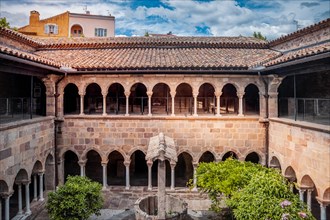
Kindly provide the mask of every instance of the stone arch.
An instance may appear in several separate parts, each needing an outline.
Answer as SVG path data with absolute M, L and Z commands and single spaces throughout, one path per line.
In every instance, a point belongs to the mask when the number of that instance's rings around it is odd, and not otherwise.
M 114 150 L 108 154 L 107 173 L 107 184 L 110 185 L 125 185 L 125 166 L 124 164 L 125 158 L 121 152 L 117 150 Z
M 70 175 L 81 175 L 80 171 L 80 167 L 78 163 L 79 161 L 78 154 L 71 150 L 68 150 L 63 153 L 64 165 L 64 181 L 66 181 L 67 177 Z
M 146 155 L 147 153 L 145 149 L 142 149 L 138 147 L 134 147 L 127 153 L 127 157 L 126 158 L 128 159 L 132 157 L 130 156 L 132 156 L 134 152 L 139 151 L 144 152 L 142 153 Z
M 10 193 L 9 192 L 9 188 L 7 182 L 4 180 L 0 180 L 0 194 Z
M 73 24 L 70 28 L 70 37 L 82 37 L 84 33 L 83 32 L 83 28 L 81 24 Z
M 222 93 L 220 99 L 220 110 L 221 114 L 238 114 L 238 94 L 239 88 L 236 84 L 232 83 L 226 83 L 222 88 Z
M 234 159 L 239 159 L 238 154 L 234 151 L 229 151 L 225 153 L 222 157 L 222 161 L 224 161 L 229 158 L 232 157 Z
M 130 89 L 129 102 L 129 110 L 130 114 L 142 114 L 148 113 L 148 94 L 147 96 L 148 89 L 146 85 L 144 83 L 140 82 L 137 82 L 133 84 Z
M 29 177 L 28 172 L 24 169 L 20 169 L 18 173 L 16 174 L 15 181 L 16 182 L 29 181 Z
M 169 114 L 171 111 L 171 107 L 172 103 L 171 94 L 170 95 L 171 90 L 167 83 L 158 83 L 154 85 L 152 89 L 152 96 L 151 100 L 152 114 Z
M 277 93 L 278 91 L 279 86 L 281 85 L 282 81 L 285 77 L 281 77 L 275 76 L 273 74 L 273 77 L 269 84 L 268 92 L 271 93 Z
M 256 163 L 257 164 L 261 162 L 261 158 L 259 154 L 258 153 L 253 151 L 254 152 L 252 152 L 246 155 L 248 156 L 245 157 L 245 161 L 249 161 L 253 163 Z
M 203 82 L 199 82 L 197 85 L 198 91 L 199 91 L 202 85 L 207 84 L 211 85 L 213 88 L 215 92 L 217 89 L 217 87 L 214 82 L 208 81 L 201 81 Z
M 79 88 L 73 83 L 68 83 L 65 87 L 63 93 L 64 91 L 63 100 L 63 113 L 66 114 L 79 114 L 80 112 L 80 103 Z
M 175 167 L 175 185 L 179 187 L 183 187 L 187 186 L 187 182 L 191 179 L 193 178 L 193 169 L 194 171 L 193 164 L 193 157 L 187 152 L 185 151 L 179 154 L 178 155 L 178 160 Z
M 281 170 L 281 164 L 279 160 L 276 156 L 272 156 L 272 158 L 271 158 L 269 166 L 273 168 L 276 168 Z
M 207 151 L 203 152 L 199 157 L 199 161 L 198 159 L 199 164 L 201 162 L 212 162 L 216 161 L 216 157 L 215 156 L 211 151 Z
M 245 90 L 247 86 L 252 85 L 256 86 L 258 89 L 258 91 L 263 93 L 265 92 L 264 87 L 260 82 L 254 81 L 253 82 L 249 81 L 250 82 L 246 82 L 240 86 L 242 87 L 240 88 L 244 88 L 244 90 Z
M 200 114 L 215 114 L 216 111 L 215 110 L 217 105 L 216 100 L 215 91 L 216 91 L 214 86 L 210 83 L 204 83 L 202 84 L 201 84 L 198 91 L 197 102 L 197 113 Z
M 244 90 L 243 103 L 243 113 L 246 114 L 259 114 L 260 112 L 260 105 L 259 94 L 260 90 L 259 89 L 255 84 L 251 83 L 247 85 Z
M 87 156 L 88 152 L 92 151 L 92 150 L 98 153 L 102 160 L 104 156 L 102 151 L 99 150 L 99 149 L 92 146 L 88 147 L 87 147 L 82 154 L 81 157 L 82 160 L 86 160 L 87 158 Z
M 293 166 L 289 166 L 285 169 L 284 173 L 284 175 L 290 182 L 294 182 L 297 181 L 296 173 L 295 170 L 291 167 Z
M 123 85 L 121 83 L 115 82 L 106 87 L 107 88 L 106 105 L 106 112 L 109 114 L 125 114 L 126 112 L 126 102 L 125 89 Z
M 323 198 L 322 199 L 326 201 L 330 201 L 330 188 L 328 188 L 324 191 L 323 196 Z
M 186 83 L 180 83 L 176 88 L 176 93 L 174 101 L 175 111 L 174 109 L 175 114 L 193 115 L 193 88 L 190 84 Z
M 102 158 L 101 156 L 96 150 L 92 149 L 88 151 L 86 155 L 86 159 L 87 159 L 85 167 L 85 175 L 91 179 L 92 180 L 101 183 L 103 182 L 103 170 L 101 162 L 102 162 Z
M 107 157 L 105 158 L 109 158 L 109 156 L 112 152 L 116 151 L 121 154 L 121 156 L 124 158 L 125 162 L 128 158 L 129 160 L 129 156 L 121 149 L 117 147 L 111 150 L 112 151 L 107 152 L 105 156 Z
M 38 173 L 43 172 L 43 168 L 42 163 L 38 160 L 37 160 L 34 165 L 32 170 L 32 174 L 34 174 Z
M 89 84 L 86 86 L 84 98 L 84 113 L 87 114 L 102 114 L 103 110 L 103 102 L 102 89 L 100 85 L 94 82 Z
M 76 155 L 78 159 L 78 160 L 82 158 L 81 154 L 73 148 L 67 149 L 69 148 L 64 148 L 60 150 L 59 154 L 59 158 L 61 159 L 65 159 L 65 153 L 69 151 L 70 151 Z
M 45 186 L 45 190 L 54 190 L 55 188 L 55 163 L 53 155 L 50 153 L 49 153 L 46 158 L 44 165 L 45 169 L 45 175 L 44 173 L 45 182 L 44 180 Z
M 309 175 L 304 175 L 301 180 L 300 182 L 300 186 L 306 188 L 314 188 L 315 186 L 314 182 Z
M 131 179 L 130 180 L 132 186 L 145 186 L 147 185 L 148 173 L 147 161 L 145 159 L 146 154 L 143 151 L 139 150 L 135 150 L 130 156 L 130 169 L 129 167 Z

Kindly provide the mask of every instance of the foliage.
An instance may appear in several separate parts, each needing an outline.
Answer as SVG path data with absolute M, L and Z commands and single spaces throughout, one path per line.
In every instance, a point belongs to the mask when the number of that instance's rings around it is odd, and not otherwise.
M 9 28 L 10 28 L 9 23 L 8 21 L 7 23 L 6 17 L 2 17 L 4 18 L 0 18 L 0 27 Z
M 76 176 L 69 176 L 65 185 L 59 187 L 57 191 L 49 193 L 48 199 L 46 207 L 49 213 L 50 219 L 57 220 L 65 220 L 63 219 L 76 220 L 87 219 L 91 214 L 95 213 L 96 215 L 100 215 L 100 209 L 102 208 L 103 200 L 101 193 L 102 186 L 98 183 L 92 181 L 86 177 Z
M 253 35 L 253 37 L 259 39 L 263 40 L 267 40 L 267 38 L 260 33 L 262 32 L 254 32 Z
M 286 180 L 277 170 L 248 162 L 242 162 L 237 160 L 229 159 L 225 161 L 217 163 L 202 163 L 197 169 L 197 185 L 204 191 L 208 193 L 212 203 L 212 209 L 215 211 L 221 211 L 221 197 L 223 198 L 227 206 L 232 210 L 234 215 L 237 220 L 244 220 L 267 219 L 278 220 L 305 219 L 309 220 L 314 219 L 309 211 L 307 211 L 306 207 L 299 199 L 297 195 L 293 194 Z
M 149 32 L 146 31 L 144 35 L 145 37 L 149 37 Z

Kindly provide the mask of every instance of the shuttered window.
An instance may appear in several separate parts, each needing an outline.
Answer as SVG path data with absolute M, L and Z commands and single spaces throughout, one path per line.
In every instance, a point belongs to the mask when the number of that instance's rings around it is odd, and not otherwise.
M 106 37 L 107 35 L 107 29 L 101 28 L 95 28 L 95 36 L 98 37 Z
M 45 24 L 44 29 L 44 33 L 47 34 L 58 34 L 58 25 L 54 24 Z

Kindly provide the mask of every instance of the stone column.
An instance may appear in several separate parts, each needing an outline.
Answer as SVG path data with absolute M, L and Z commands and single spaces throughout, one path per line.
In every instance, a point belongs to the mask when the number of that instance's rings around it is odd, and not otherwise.
M 171 169 L 171 190 L 175 190 L 175 169 L 176 163 L 170 163 Z
M 78 163 L 80 167 L 80 176 L 85 176 L 85 167 L 86 161 L 78 161 Z
M 152 169 L 153 161 L 149 160 L 147 161 L 148 171 L 148 190 L 152 190 Z
M 20 183 L 16 183 L 18 186 L 18 211 L 17 215 L 21 215 L 23 213 L 22 206 L 22 184 Z
M 59 185 L 63 185 L 64 183 L 64 177 L 65 179 L 64 175 L 65 171 L 64 173 L 64 163 L 65 159 L 63 158 L 59 158 L 58 163 L 58 172 L 59 170 L 58 177 L 59 179 L 58 180 L 59 182 L 58 183 Z M 57 187 L 59 186 L 54 186 Z
M 193 186 L 194 186 L 192 190 L 193 191 L 198 191 L 197 188 L 197 179 L 196 172 L 198 163 L 193 163 L 193 170 L 194 168 L 193 173 Z
M 216 111 L 216 116 L 221 116 L 220 109 L 220 98 L 222 94 L 222 92 L 221 91 L 217 91 L 213 94 L 215 94 L 217 102 Z
M 244 92 L 239 93 L 238 91 L 237 94 L 237 95 L 239 99 L 239 112 L 238 116 L 244 116 L 243 111 L 243 100 Z
M 298 189 L 299 191 L 299 197 L 302 202 L 304 202 L 304 195 L 305 189 L 298 188 L 300 189 Z
M 130 165 L 130 161 L 125 161 L 124 163 L 126 170 L 126 185 L 125 189 L 128 190 L 130 189 L 130 171 L 129 169 Z
M 107 115 L 106 110 L 106 102 L 107 92 L 102 92 L 103 100 L 103 114 L 101 115 L 106 116 Z
M 83 93 L 78 94 L 80 95 L 80 115 L 84 115 L 84 95 L 86 94 Z
M 271 92 L 270 91 L 268 100 L 269 104 L 269 117 L 278 117 L 278 93 L 276 92 Z
M 152 116 L 152 112 L 151 105 L 152 104 L 151 101 L 152 96 L 153 92 L 152 91 L 148 91 L 150 92 L 147 92 L 148 98 L 148 116 Z
M 126 112 L 125 116 L 129 116 L 129 100 L 130 92 L 125 92 L 126 100 Z
M 9 201 L 12 194 L 13 193 L 9 194 L 2 195 L 2 196 L 5 200 L 5 216 L 4 220 L 9 220 L 9 215 L 10 217 L 9 213 L 10 209 L 9 205 L 10 207 L 10 201 Z
M 322 203 L 320 203 L 320 220 L 327 220 L 326 211 L 326 205 Z
M 194 93 L 193 95 L 194 101 L 194 112 L 193 116 L 198 116 L 197 111 L 197 101 L 198 93 Z
M 313 189 L 314 188 L 309 188 L 311 189 L 307 189 L 307 207 L 310 212 L 311 210 L 311 196 Z
M 158 160 L 158 217 L 157 219 L 161 220 L 165 220 L 166 204 L 165 185 L 166 174 L 166 170 L 165 161 Z
M 175 103 L 175 98 L 176 92 L 174 91 L 172 92 L 170 92 L 172 101 L 172 109 L 171 116 L 175 116 L 175 106 L 174 101 Z
M 104 191 L 107 187 L 107 165 L 108 161 L 103 161 L 102 163 L 103 177 L 103 189 Z
M 2 196 L 0 194 L 0 217 L 2 220 Z
M 26 212 L 24 212 L 28 215 L 32 214 L 31 213 L 30 206 L 30 197 L 29 186 L 30 182 L 28 181 L 27 181 L 23 183 L 25 186 L 25 196 L 26 208 L 25 206 Z M 43 196 L 43 194 L 41 191 L 40 196 L 40 201 L 42 201 L 45 199 L 41 196 Z M 42 188 L 42 184 L 41 187 L 39 188 Z M 41 176 L 42 178 L 42 175 Z
M 266 118 L 266 98 L 265 98 L 263 93 L 259 92 L 259 114 L 260 118 Z
M 42 201 L 44 200 L 43 193 L 43 177 L 44 173 L 43 172 L 39 172 L 41 173 L 38 173 L 39 177 L 39 200 Z
M 37 174 L 33 174 L 33 178 L 34 192 L 34 196 L 33 201 L 37 201 L 38 199 L 38 197 L 37 194 L 38 196 L 37 189 L 38 191 L 37 186 Z

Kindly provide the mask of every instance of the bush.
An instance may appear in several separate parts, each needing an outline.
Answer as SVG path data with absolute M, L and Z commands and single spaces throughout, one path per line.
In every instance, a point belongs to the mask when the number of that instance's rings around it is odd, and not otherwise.
M 66 219 L 73 220 L 82 220 L 86 219 L 93 214 L 100 215 L 100 210 L 103 204 L 103 199 L 101 193 L 102 186 L 98 183 L 92 181 L 86 177 L 76 176 L 69 176 L 65 185 L 59 187 L 57 191 L 49 193 L 46 207 L 49 213 L 50 219 L 55 220 L 62 220 Z

